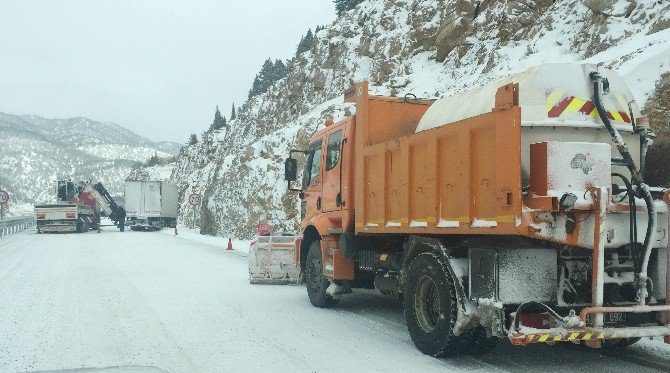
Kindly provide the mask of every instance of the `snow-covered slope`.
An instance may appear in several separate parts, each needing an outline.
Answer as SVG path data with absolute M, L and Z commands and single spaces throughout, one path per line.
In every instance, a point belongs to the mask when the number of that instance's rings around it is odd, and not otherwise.
M 304 148 L 310 135 L 330 116 L 337 120 L 353 113 L 353 107 L 342 103 L 341 93 L 356 81 L 369 80 L 373 94 L 398 95 L 413 93 L 419 97 L 436 98 L 453 94 L 544 62 L 590 62 L 617 70 L 628 83 L 640 106 L 644 106 L 662 73 L 670 71 L 670 2 L 665 0 L 645 1 L 613 0 L 518 0 L 514 1 L 416 0 L 395 1 L 367 0 L 315 35 L 314 47 L 291 62 L 289 75 L 277 83 L 267 92 L 247 101 L 239 118 L 185 151 L 178 161 L 173 178 L 181 187 L 182 193 L 194 186 L 204 194 L 203 211 L 210 210 L 219 228 L 217 233 L 250 238 L 258 221 L 263 220 L 286 231 L 297 229 L 297 196 L 286 193 L 282 161 L 290 148 Z
M 175 166 L 175 162 L 152 166 L 147 166 L 139 165 L 133 168 L 127 176 L 126 180 L 153 180 L 166 181 L 170 180 L 172 174 Z
M 52 196 L 52 184 L 59 177 L 78 179 L 92 178 L 103 182 L 113 196 L 122 194 L 123 182 L 136 162 L 144 162 L 155 154 L 165 157 L 175 155 L 179 150 L 180 145 L 172 143 L 154 143 L 114 123 L 97 122 L 86 118 L 50 119 L 33 116 L 20 116 L 0 113 L 0 187 L 7 188 L 17 201 L 33 203 L 49 200 Z

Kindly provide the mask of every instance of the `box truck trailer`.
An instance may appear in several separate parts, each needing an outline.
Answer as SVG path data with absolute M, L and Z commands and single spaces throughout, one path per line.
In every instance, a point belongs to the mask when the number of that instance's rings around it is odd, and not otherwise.
M 125 208 L 127 216 L 127 221 L 126 225 L 132 230 L 148 230 L 155 231 L 165 227 L 175 228 L 178 212 L 177 189 L 176 185 L 162 181 L 132 180 L 127 180 L 125 183 L 124 195 L 125 199 Z

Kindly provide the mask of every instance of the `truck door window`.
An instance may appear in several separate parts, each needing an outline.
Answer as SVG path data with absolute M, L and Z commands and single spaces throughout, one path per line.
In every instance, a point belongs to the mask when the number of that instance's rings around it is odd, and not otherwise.
M 305 189 L 309 187 L 318 186 L 318 178 L 320 171 L 320 167 L 322 142 L 318 141 L 310 145 L 308 151 L 309 157 L 304 178 L 304 185 Z
M 326 166 L 326 170 L 330 170 L 334 168 L 338 164 L 340 156 L 340 146 L 342 134 L 342 130 L 338 130 L 330 135 L 328 139 L 327 153 Z

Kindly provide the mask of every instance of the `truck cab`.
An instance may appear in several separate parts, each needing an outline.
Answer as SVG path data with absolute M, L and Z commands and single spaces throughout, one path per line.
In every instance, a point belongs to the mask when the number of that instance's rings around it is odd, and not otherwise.
M 328 234 L 336 234 L 353 230 L 353 208 L 354 204 L 353 181 L 353 157 L 355 117 L 349 117 L 336 123 L 331 120 L 325 121 L 325 128 L 315 134 L 306 150 L 293 152 L 302 154 L 305 163 L 299 189 L 289 185 L 292 190 L 299 191 L 300 203 L 301 230 L 304 239 L 298 241 L 296 252 L 297 265 L 304 270 L 306 265 L 307 253 L 314 237 L 325 237 L 325 245 L 322 245 L 323 269 L 324 275 L 332 279 L 336 278 L 353 279 L 353 263 L 344 259 L 342 254 L 328 247 Z M 289 157 L 286 167 L 288 171 L 293 173 L 291 183 L 297 180 L 297 160 Z

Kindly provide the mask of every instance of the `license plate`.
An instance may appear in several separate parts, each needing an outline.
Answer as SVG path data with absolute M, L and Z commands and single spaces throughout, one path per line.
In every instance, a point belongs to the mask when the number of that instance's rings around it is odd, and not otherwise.
M 47 226 L 42 229 L 45 231 L 72 231 L 76 230 L 76 227 L 64 226 Z
M 604 315 L 604 322 L 607 323 L 625 323 L 627 318 L 626 319 L 627 314 L 620 312 L 616 312 L 612 313 L 608 313 Z
M 608 313 L 604 314 L 603 320 L 605 324 L 617 324 L 626 323 L 627 319 L 627 315 L 626 313 L 618 312 L 614 312 L 612 313 Z M 594 314 L 588 314 L 586 318 L 587 323 L 591 322 L 595 316 Z

